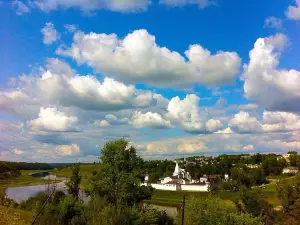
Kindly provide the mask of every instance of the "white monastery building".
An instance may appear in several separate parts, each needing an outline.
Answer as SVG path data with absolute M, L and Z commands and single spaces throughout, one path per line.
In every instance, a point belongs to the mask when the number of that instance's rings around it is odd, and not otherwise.
M 209 191 L 209 181 L 208 183 L 206 178 L 206 180 L 202 182 L 198 181 L 198 182 L 192 179 L 190 174 L 183 169 L 182 170 L 179 166 L 177 161 L 176 165 L 172 176 L 165 177 L 160 179 L 158 183 L 148 183 L 148 176 L 145 177 L 145 183 L 142 185 L 149 185 L 156 189 L 162 190 L 179 191 L 181 190 L 186 191 L 194 191 L 205 192 Z

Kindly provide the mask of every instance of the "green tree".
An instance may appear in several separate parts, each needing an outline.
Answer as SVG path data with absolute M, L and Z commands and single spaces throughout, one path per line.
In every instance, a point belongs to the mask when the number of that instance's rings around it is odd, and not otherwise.
M 273 224 L 275 219 L 274 216 L 274 212 L 272 207 L 263 197 L 260 189 L 256 188 L 257 189 L 250 190 L 244 187 L 240 189 L 240 197 L 244 207 L 244 212 L 251 214 L 256 217 L 262 217 L 266 225 Z
M 81 179 L 81 176 L 79 175 L 80 169 L 80 164 L 76 164 L 71 167 L 72 172 L 72 176 L 71 176 L 69 181 L 66 183 L 67 189 L 69 194 L 73 195 L 74 197 L 78 197 L 79 195 L 79 187 Z
M 144 199 L 152 197 L 150 191 L 146 191 L 145 187 L 141 187 L 140 185 L 144 178 L 145 172 L 143 168 L 143 161 L 141 157 L 137 156 L 136 150 L 133 146 L 129 146 L 129 142 L 124 139 L 107 142 L 101 152 L 100 161 L 101 159 L 100 169 L 95 174 L 92 179 L 92 193 L 97 196 L 104 197 L 106 201 L 115 206 L 132 206 L 140 202 Z
M 290 154 L 289 158 L 289 162 L 290 166 L 297 166 L 297 161 L 298 155 L 296 151 L 292 151 L 288 153 Z
M 281 174 L 282 170 L 286 165 L 286 161 L 283 159 L 278 160 L 276 155 L 274 154 L 270 154 L 266 156 L 262 163 L 263 168 L 266 175 L 277 175 Z
M 300 174 L 298 173 L 295 178 L 291 183 L 291 180 L 284 180 L 279 183 L 277 187 L 278 189 L 278 195 L 281 201 L 282 207 L 283 205 L 284 219 L 284 224 L 287 225 L 295 225 L 300 224 Z

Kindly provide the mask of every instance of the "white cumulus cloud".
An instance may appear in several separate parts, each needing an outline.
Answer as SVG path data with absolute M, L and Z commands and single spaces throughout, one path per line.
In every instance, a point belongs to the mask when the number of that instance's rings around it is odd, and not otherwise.
M 239 113 L 235 114 L 235 116 L 230 120 L 228 124 L 231 129 L 232 130 L 241 133 L 247 133 L 256 132 L 260 132 L 262 129 L 260 122 L 254 117 L 251 117 L 248 112 L 240 111 Z
M 22 2 L 17 0 L 13 1 L 12 2 L 12 6 L 15 10 L 16 11 L 16 15 L 20 16 L 26 14 L 26 13 L 30 13 L 30 8 Z
M 295 20 L 300 20 L 300 0 L 295 0 L 296 5 L 293 5 L 289 6 L 286 12 L 286 14 L 287 18 Z
M 144 127 L 160 129 L 167 128 L 171 128 L 172 126 L 171 122 L 169 120 L 165 120 L 160 114 L 156 113 L 149 112 L 145 113 L 139 112 L 135 112 L 132 117 L 129 123 L 136 127 L 140 128 Z
M 201 118 L 199 104 L 200 98 L 194 94 L 187 95 L 182 101 L 179 97 L 173 97 L 170 101 L 168 105 L 166 117 L 176 121 L 183 127 L 186 132 L 193 133 L 198 133 L 213 132 L 219 130 L 222 126 L 221 121 L 212 119 L 205 121 Z
M 249 64 L 245 66 L 243 77 L 245 81 L 244 86 L 244 90 L 246 97 L 254 101 L 265 108 L 270 111 L 287 111 L 292 112 L 300 110 L 300 105 L 295 103 L 300 101 L 300 72 L 293 69 L 290 70 L 277 68 L 280 55 L 287 43 L 287 37 L 282 34 L 278 34 L 267 38 L 259 38 L 256 42 L 253 49 L 250 52 L 250 60 Z
M 112 125 L 106 120 L 98 120 L 93 123 L 96 125 L 102 127 L 108 127 Z
M 77 131 L 76 125 L 78 121 L 78 118 L 74 116 L 68 116 L 66 113 L 58 111 L 56 108 L 45 108 L 41 107 L 40 110 L 39 117 L 36 119 L 32 120 L 28 122 L 28 126 L 34 131 L 41 131 L 58 132 Z
M 159 47 L 155 40 L 155 37 L 147 32 L 147 30 L 136 30 L 127 35 L 124 39 L 119 39 L 116 34 L 94 33 L 86 34 L 82 32 L 75 32 L 72 45 L 68 48 L 64 49 L 61 48 L 57 50 L 58 54 L 69 56 L 76 60 L 78 64 L 86 63 L 105 75 L 117 77 L 126 81 L 135 82 L 142 82 L 153 85 L 168 87 L 181 86 L 189 86 L 193 84 L 215 85 L 234 82 L 235 79 L 240 69 L 241 60 L 239 56 L 236 52 L 231 52 L 219 51 L 214 55 L 208 50 L 197 44 L 189 46 L 189 49 L 185 51 L 185 57 L 176 51 L 172 51 L 166 47 Z
M 60 155 L 65 156 L 70 156 L 79 155 L 80 153 L 80 146 L 77 144 L 72 144 L 70 145 L 61 145 L 57 146 L 55 150 L 56 150 L 55 152 Z
M 112 114 L 108 114 L 104 117 L 108 120 L 111 121 L 116 121 L 117 119 L 118 118 L 114 115 Z
M 49 22 L 48 21 L 45 25 L 45 27 L 41 29 L 41 33 L 43 34 L 43 43 L 47 45 L 49 45 L 53 43 L 60 38 L 60 34 L 59 33 L 55 28 L 53 23 Z

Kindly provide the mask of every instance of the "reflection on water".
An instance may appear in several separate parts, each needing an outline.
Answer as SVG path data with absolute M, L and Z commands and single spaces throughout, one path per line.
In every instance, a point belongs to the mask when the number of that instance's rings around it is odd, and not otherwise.
M 6 196 L 11 199 L 15 200 L 18 204 L 19 203 L 24 200 L 27 200 L 28 198 L 36 196 L 38 193 L 43 192 L 47 192 L 49 189 L 49 184 L 43 184 L 41 185 L 25 186 L 9 188 L 6 189 Z M 65 193 L 67 193 L 66 187 L 65 183 L 67 179 L 63 177 L 57 177 L 54 175 L 49 175 L 42 178 L 44 179 L 60 181 L 62 182 L 56 183 L 55 184 L 55 189 L 58 191 L 62 191 Z M 80 195 L 83 200 L 83 201 L 87 202 L 89 199 L 89 197 L 84 195 L 81 191 Z
M 40 192 L 46 192 L 48 189 L 49 185 L 46 185 L 44 184 L 42 185 L 27 186 L 8 188 L 6 189 L 6 193 L 7 197 L 14 200 L 18 203 L 19 203 L 24 200 L 26 200 L 31 197 L 33 197 L 39 193 Z M 66 182 L 61 182 L 56 184 L 56 190 L 60 190 L 66 192 L 65 183 Z

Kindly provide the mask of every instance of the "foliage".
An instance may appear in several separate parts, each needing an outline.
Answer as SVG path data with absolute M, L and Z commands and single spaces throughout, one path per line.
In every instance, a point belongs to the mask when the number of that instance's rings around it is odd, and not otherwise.
M 185 219 L 184 221 L 186 225 L 203 225 L 201 224 L 210 225 L 214 225 L 218 224 L 221 225 L 225 224 L 234 225 L 244 224 L 251 225 L 263 225 L 259 218 L 255 218 L 251 215 L 242 213 L 243 214 L 238 214 L 237 210 L 234 207 L 226 205 L 220 201 L 220 199 L 209 196 L 209 197 L 201 199 L 193 198 L 188 200 L 185 209 Z
M 70 165 L 70 163 L 39 163 L 21 162 L 8 162 L 0 161 L 0 165 L 3 164 L 5 164 L 9 166 L 10 167 L 15 168 L 19 170 L 52 170 L 55 168 L 62 168 Z
M 71 167 L 72 172 L 72 176 L 71 176 L 69 181 L 66 183 L 67 189 L 69 194 L 73 195 L 74 197 L 78 197 L 79 195 L 79 187 L 81 179 L 81 176 L 79 174 L 80 168 L 80 164 L 76 164 Z
M 300 173 L 298 173 L 295 180 L 291 182 L 289 180 L 285 180 L 279 183 L 277 189 L 278 187 L 278 194 L 281 201 L 282 206 L 283 206 L 285 225 L 296 224 L 300 224 L 300 177 Z
M 69 195 L 63 198 L 57 203 L 57 201 L 50 201 L 46 206 L 44 210 L 38 220 L 38 224 L 41 225 L 76 225 L 84 225 L 86 224 L 86 220 L 84 214 L 84 205 L 77 198 L 72 195 Z
M 10 178 L 14 178 L 20 176 L 20 171 L 16 168 L 12 166 L 5 162 L 0 162 L 0 180 L 8 179 Z
M 101 152 L 101 163 L 100 168 L 94 175 L 92 179 L 92 191 L 93 195 L 97 195 L 105 198 L 107 202 L 116 206 L 118 205 L 127 206 L 132 206 L 151 196 L 149 191 L 145 191 L 145 187 L 141 187 L 140 184 L 143 180 L 145 172 L 143 168 L 143 159 L 136 155 L 136 149 L 129 145 L 128 141 L 121 139 L 111 142 L 107 142 Z
M 238 206 L 238 208 L 240 208 L 245 212 L 251 214 L 256 217 L 262 217 L 266 225 L 267 224 L 273 224 L 274 218 L 274 214 L 272 206 L 265 200 L 264 199 L 262 195 L 261 190 L 257 188 L 250 190 L 246 188 L 241 188 L 240 193 L 240 197 L 243 204 L 242 208 Z
M 287 162 L 283 158 L 278 160 L 276 155 L 274 154 L 268 154 L 263 161 L 262 164 L 264 171 L 267 176 L 272 175 L 278 175 L 282 173 L 282 169 L 287 165 Z
M 47 193 L 41 192 L 36 195 L 37 196 L 31 197 L 25 201 L 23 201 L 20 203 L 20 207 L 21 209 L 31 211 L 40 208 L 41 205 L 45 202 L 48 197 Z

